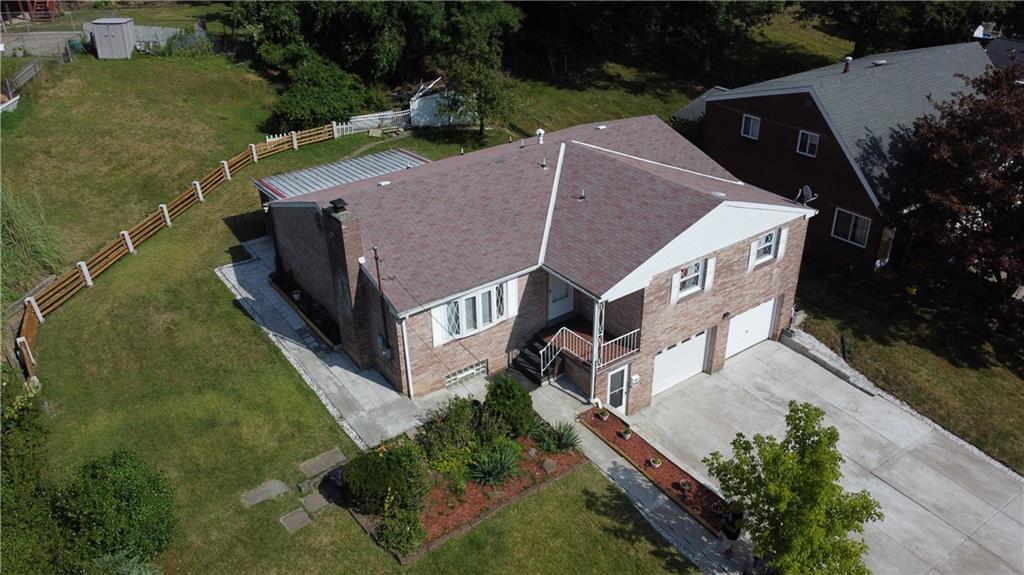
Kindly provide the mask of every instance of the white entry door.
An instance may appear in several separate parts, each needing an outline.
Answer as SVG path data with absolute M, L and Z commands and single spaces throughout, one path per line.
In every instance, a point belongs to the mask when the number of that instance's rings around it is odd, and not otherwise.
M 660 352 L 655 356 L 652 395 L 656 395 L 703 371 L 705 363 L 707 340 L 707 332 L 703 332 Z
M 569 313 L 573 308 L 573 289 L 565 282 L 553 275 L 549 274 L 548 283 L 548 319 L 554 319 Z
M 628 364 L 610 373 L 608 377 L 608 407 L 617 411 L 625 415 L 628 397 Z
M 769 338 L 774 314 L 774 298 L 734 317 L 730 321 L 725 357 L 728 358 L 756 344 Z

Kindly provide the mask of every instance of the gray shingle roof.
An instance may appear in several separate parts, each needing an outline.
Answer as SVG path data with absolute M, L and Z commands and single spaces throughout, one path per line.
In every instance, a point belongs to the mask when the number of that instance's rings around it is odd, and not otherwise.
M 852 60 L 849 73 L 843 74 L 843 62 L 783 77 L 733 89 L 726 93 L 708 96 L 709 101 L 771 91 L 796 91 L 804 89 L 815 94 L 822 108 L 821 112 L 830 120 L 838 138 L 848 151 L 875 192 L 885 198 L 884 179 L 892 160 L 888 156 L 893 137 L 911 128 L 915 119 L 934 112 L 934 103 L 947 100 L 957 91 L 970 91 L 956 75 L 961 74 L 971 77 L 981 74 L 991 62 L 979 43 L 971 42 L 872 55 Z
M 707 97 L 727 92 L 730 89 L 719 86 L 714 86 L 703 93 L 678 111 L 673 116 L 674 119 L 680 121 L 696 122 L 701 120 L 705 113 Z
M 380 176 L 414 167 L 429 162 L 426 158 L 400 148 L 385 151 L 259 179 L 254 181 L 254 185 L 270 200 L 275 200 L 294 197 L 349 183 Z

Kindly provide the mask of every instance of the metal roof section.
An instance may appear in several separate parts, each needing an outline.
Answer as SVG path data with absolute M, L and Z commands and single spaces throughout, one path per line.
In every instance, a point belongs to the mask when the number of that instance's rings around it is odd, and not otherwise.
M 258 179 L 254 181 L 254 186 L 270 201 L 299 196 L 344 184 L 369 179 L 426 164 L 429 160 L 417 154 L 401 148 L 397 148 L 368 155 Z

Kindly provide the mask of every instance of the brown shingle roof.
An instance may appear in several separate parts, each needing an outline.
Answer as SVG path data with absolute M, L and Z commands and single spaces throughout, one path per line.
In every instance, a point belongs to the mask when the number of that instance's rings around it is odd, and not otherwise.
M 627 154 L 733 181 L 734 177 L 656 117 L 648 116 L 579 126 L 545 135 L 543 146 L 531 137 L 521 149 L 519 141 L 427 164 L 378 178 L 344 185 L 282 201 L 315 201 L 324 208 L 335 198 L 343 198 L 361 221 L 365 256 L 372 262 L 372 246 L 380 248 L 384 292 L 399 312 L 412 310 L 537 265 L 556 171 L 560 144 L 567 144 L 544 264 L 593 294 L 603 293 L 648 257 L 725 199 L 766 203 L 788 203 L 767 191 L 692 174 L 623 156 Z M 585 188 L 588 198 L 580 203 L 572 197 Z M 589 147 L 573 141 L 591 144 L 620 154 Z M 711 194 L 721 188 L 727 199 Z M 391 182 L 385 186 L 376 185 L 385 178 Z

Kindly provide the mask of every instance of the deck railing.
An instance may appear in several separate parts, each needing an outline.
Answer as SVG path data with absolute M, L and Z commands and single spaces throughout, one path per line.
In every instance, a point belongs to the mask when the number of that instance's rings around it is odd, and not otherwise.
M 552 337 L 547 346 L 541 350 L 541 372 L 542 374 L 562 351 L 566 351 L 581 361 L 589 364 L 592 360 L 593 348 L 591 342 L 582 337 L 567 327 L 563 327 Z
M 631 354 L 639 351 L 640 334 L 640 330 L 636 329 L 619 337 L 603 343 L 600 349 L 600 361 L 601 365 L 607 365 Z

